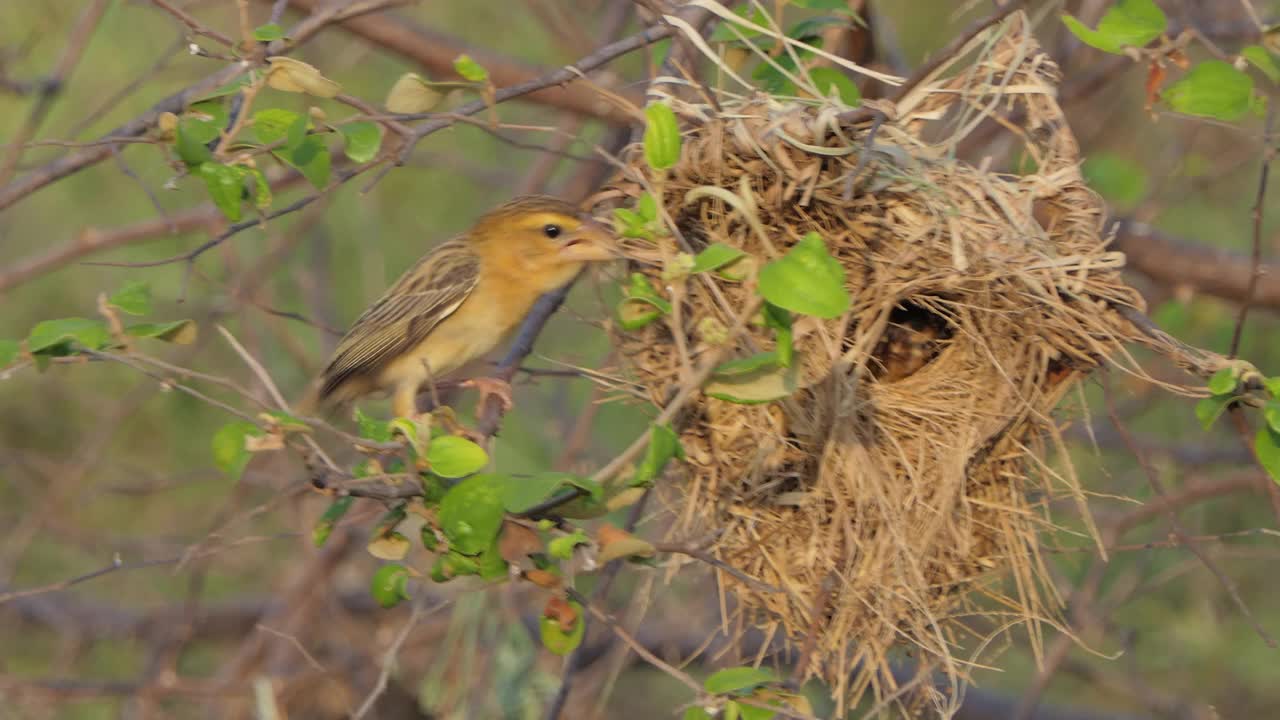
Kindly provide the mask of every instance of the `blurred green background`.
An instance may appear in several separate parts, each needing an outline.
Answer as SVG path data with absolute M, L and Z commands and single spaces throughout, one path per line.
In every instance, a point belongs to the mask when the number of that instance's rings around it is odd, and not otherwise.
M 270 480 L 234 486 L 213 467 L 208 440 L 228 415 L 120 364 L 68 363 L 0 373 L 0 592 L 45 586 L 106 567 L 116 554 L 130 567 L 76 586 L 0 604 L 0 705 L 0 717 L 198 717 L 206 700 L 198 681 L 220 679 L 253 626 L 220 637 L 182 641 L 183 607 L 227 608 L 284 593 L 312 549 L 306 531 L 324 503 L 283 491 L 296 467 Z M 342 328 L 427 248 L 466 228 L 480 212 L 518 192 L 543 154 L 462 124 L 426 139 L 410 161 L 364 192 L 368 174 L 300 212 L 238 234 L 195 263 L 130 269 L 70 262 L 0 291 L 0 338 L 21 339 L 41 319 L 94 315 L 96 298 L 134 280 L 149 281 L 156 299 L 155 320 L 195 319 L 202 333 L 192 346 L 142 345 L 149 355 L 264 391 L 213 326 L 221 323 L 264 363 L 287 397 L 299 392 Z M 1045 705 L 1091 708 L 1107 717 L 1266 717 L 1280 707 L 1275 658 L 1211 573 L 1183 548 L 1171 547 L 1168 520 L 1158 518 L 1127 535 L 1100 578 L 1105 622 L 1082 633 L 1093 652 L 1075 648 L 1046 690 Z M 1251 243 L 1262 122 L 1252 119 L 1231 127 L 1143 110 L 1144 69 L 1125 62 L 1098 90 L 1066 106 L 1089 159 L 1085 172 L 1116 210 L 1196 243 L 1246 253 Z M 517 590 L 464 594 L 437 634 L 416 638 L 398 679 L 439 717 L 539 717 L 557 686 L 560 667 L 520 630 Z M 149 1 L 112 1 L 36 138 L 85 142 L 134 117 L 165 96 L 224 66 L 224 61 L 192 56 L 182 27 Z M 0 275 L 83 236 L 178 213 L 208 200 L 203 185 L 188 177 L 167 188 L 174 172 L 154 145 L 126 145 L 117 157 L 52 184 L 0 213 Z M 597 45 L 613 0 L 562 2 L 421 2 L 395 10 L 399 18 L 537 68 L 563 66 Z M 1201 431 L 1190 402 L 1113 373 L 1110 395 L 1168 487 L 1256 473 L 1229 423 Z M 1192 506 L 1180 518 L 1235 583 L 1261 626 L 1280 634 L 1280 604 L 1274 592 L 1275 518 L 1263 494 L 1235 491 Z M 506 420 L 495 451 L 498 468 L 520 473 L 553 467 L 594 390 L 580 379 L 545 378 L 517 386 L 517 408 Z M 1083 392 L 1099 437 L 1077 432 L 1071 455 L 1103 518 L 1151 497 L 1143 471 L 1109 425 L 1102 383 L 1092 380 Z M 41 78 L 58 60 L 84 1 L 0 2 L 0 78 Z M 585 278 L 538 343 L 536 366 L 600 366 L 610 351 L 601 324 L 617 294 L 606 272 Z M 332 27 L 294 54 L 376 106 L 400 73 L 422 68 Z M 984 2 L 958 12 L 949 0 L 869 3 L 880 33 L 912 67 L 987 8 Z M 1161 326 L 1190 344 L 1226 351 L 1239 305 L 1133 275 Z M 680 685 L 636 664 L 613 687 L 607 718 L 668 717 L 690 697 Z M 623 448 L 645 426 L 646 407 L 617 400 L 600 405 L 575 468 L 591 470 Z M 404 614 L 378 615 L 357 605 L 335 628 L 355 647 L 351 675 L 368 681 Z M 1227 31 L 1249 21 L 1237 3 L 1161 2 L 1175 22 L 1204 27 L 1229 54 L 1250 40 Z M 1097 67 L 1103 56 L 1064 41 L 1056 12 L 1095 13 L 1107 3 L 1032 3 L 1046 46 L 1071 50 L 1058 58 L 1068 79 Z M 1026 638 L 1016 632 L 998 669 L 975 674 L 983 690 L 1016 701 L 1036 675 Z M 198 230 L 151 238 L 81 260 L 137 263 L 181 255 L 209 237 Z M 1253 310 L 1239 354 L 1264 370 L 1280 368 L 1275 308 Z M 1097 559 L 1086 539 L 1051 537 L 1049 559 L 1062 588 L 1074 587 Z M 678 628 L 702 612 L 706 592 L 660 587 L 648 618 Z M 317 594 L 359 593 L 376 562 L 358 550 Z M 0 90 L 0 146 L 6 146 L 28 117 L 34 98 Z M 236 34 L 234 1 L 175 2 L 203 23 Z M 635 94 L 665 43 L 609 66 Z M 514 103 L 500 107 L 503 121 L 555 126 L 564 115 L 542 104 Z M 337 103 L 267 90 L 260 102 L 301 111 L 314 104 L 339 119 L 351 111 Z M 139 699 L 126 691 L 141 677 L 164 683 L 175 674 L 197 689 Z M 588 119 L 564 151 L 585 158 L 608 129 Z M 42 145 L 22 153 L 19 175 L 70 151 Z M 550 176 L 548 191 L 569 188 L 581 164 L 565 158 Z M 1275 258 L 1277 202 L 1267 199 L 1263 250 Z M 148 612 L 173 620 L 174 632 L 127 622 Z M 622 599 L 650 580 L 623 574 L 615 594 Z M 217 547 L 216 554 L 172 562 L 203 541 Z M 297 186 L 276 196 L 277 208 L 311 189 Z M 521 141 L 546 146 L 552 135 L 527 131 Z M 195 381 L 208 394 L 235 404 L 233 394 Z M 1251 3 L 1263 19 L 1277 15 L 1276 3 Z M 1156 376 L 1182 382 L 1176 371 L 1153 362 Z M 77 631 L 66 618 L 100 623 L 97 630 Z M 253 18 L 265 20 L 270 4 L 254 1 Z M 572 18 L 553 33 L 546 17 Z M 463 703 L 459 684 L 482 691 Z M 299 639 L 321 630 L 293 628 Z M 625 33 L 642 27 L 633 14 Z

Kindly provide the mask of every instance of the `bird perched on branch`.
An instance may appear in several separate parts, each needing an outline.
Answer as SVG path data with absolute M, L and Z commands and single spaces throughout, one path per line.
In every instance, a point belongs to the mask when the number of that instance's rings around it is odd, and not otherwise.
M 379 391 L 390 391 L 396 416 L 411 417 L 417 414 L 416 398 L 421 388 L 493 350 L 527 315 L 538 297 L 569 283 L 589 263 L 615 258 L 613 238 L 607 229 L 568 203 L 550 196 L 524 196 L 512 200 L 482 216 L 468 232 L 436 247 L 413 266 L 355 321 L 298 410 L 305 415 Z M 503 379 L 478 377 L 462 384 L 480 390 L 482 405 L 488 395 L 499 396 L 508 410 L 511 405 L 510 385 Z

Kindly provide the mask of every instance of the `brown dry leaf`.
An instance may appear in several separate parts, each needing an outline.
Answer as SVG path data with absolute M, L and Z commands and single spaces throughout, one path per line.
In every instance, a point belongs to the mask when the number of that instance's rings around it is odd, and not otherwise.
M 529 555 L 544 551 L 544 546 L 537 532 L 521 524 L 505 520 L 498 543 L 498 549 L 501 557 L 510 564 L 518 565 L 526 561 Z
M 597 541 L 599 548 L 598 559 L 600 563 L 606 563 L 616 559 L 635 556 L 649 557 L 655 554 L 656 550 L 651 543 L 608 524 L 603 524 L 597 533 Z
M 266 76 L 266 81 L 269 86 L 281 91 L 303 93 L 323 98 L 332 98 L 341 92 L 341 85 L 324 77 L 317 68 L 306 63 L 292 58 L 277 56 L 268 59 L 270 66 Z
M 578 619 L 578 614 L 566 599 L 557 595 L 549 599 L 544 609 L 543 617 L 554 619 L 559 624 L 561 631 L 567 633 L 572 632 Z
M 397 561 L 403 559 L 408 553 L 411 546 L 409 540 L 402 534 L 397 531 L 373 538 L 367 545 L 367 549 L 370 554 L 380 559 L 391 561 Z
M 555 589 L 561 586 L 561 577 L 547 570 L 537 569 L 531 569 L 524 573 L 525 579 L 540 587 L 551 589 Z

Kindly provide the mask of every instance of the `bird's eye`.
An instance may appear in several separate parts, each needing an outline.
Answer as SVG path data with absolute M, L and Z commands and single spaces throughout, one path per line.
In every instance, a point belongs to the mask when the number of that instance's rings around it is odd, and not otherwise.
M 543 229 L 544 234 L 549 238 L 553 239 L 558 237 L 562 233 L 562 228 L 556 224 L 546 224 Z

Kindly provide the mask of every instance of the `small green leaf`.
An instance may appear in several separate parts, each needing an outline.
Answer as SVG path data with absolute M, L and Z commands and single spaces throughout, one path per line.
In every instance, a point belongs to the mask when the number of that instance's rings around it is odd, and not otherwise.
M 714 720 L 713 716 L 706 710 L 701 707 L 694 706 L 686 708 L 682 717 L 682 720 Z
M 357 408 L 355 412 L 355 418 L 360 437 L 377 442 L 385 443 L 392 441 L 392 434 L 389 425 L 370 417 Z
M 1253 90 L 1254 84 L 1251 76 L 1220 60 L 1208 60 L 1193 67 L 1189 73 L 1162 92 L 1162 98 L 1174 111 L 1189 115 L 1210 117 L 1230 122 L 1237 120 L 1258 106 Z
M 1208 430 L 1227 408 L 1235 398 L 1231 395 L 1217 395 L 1200 400 L 1195 407 L 1195 414 L 1204 429 Z
M 571 601 L 570 606 L 578 613 L 572 630 L 567 633 L 562 630 L 558 621 L 554 618 L 542 617 L 540 621 L 540 634 L 543 645 L 551 652 L 562 656 L 567 655 L 580 645 L 584 636 L 585 624 L 582 614 L 583 610 L 582 605 Z
M 740 249 L 718 242 L 709 246 L 695 256 L 691 273 L 697 273 L 715 270 L 732 262 L 744 256 L 746 253 Z
M 787 37 L 805 42 L 820 38 L 823 31 L 833 25 L 848 26 L 849 18 L 830 16 L 818 16 L 804 19 L 792 26 L 786 33 Z
M 636 272 L 631 275 L 629 284 L 624 291 L 625 296 L 617 308 L 619 323 L 624 330 L 632 331 L 643 327 L 662 315 L 670 312 L 672 308 L 671 304 L 657 293 L 648 278 L 641 273 Z
M 433 527 L 429 524 L 424 523 L 420 529 L 420 538 L 424 548 L 430 552 L 434 552 L 439 548 L 440 542 L 434 531 Z
M 830 96 L 833 88 L 844 105 L 848 107 L 857 107 L 861 102 L 861 94 L 856 84 L 843 73 L 834 68 L 823 67 L 809 69 L 809 74 L 812 81 L 824 98 Z
M 126 334 L 136 337 L 155 339 L 181 345 L 189 345 L 195 342 L 198 335 L 198 327 L 195 321 L 188 319 L 163 323 L 138 323 L 125 328 Z
M 849 6 L 847 0 L 791 0 L 791 4 L 797 7 L 818 10 L 827 10 L 850 13 Z
M 1125 208 L 1132 208 L 1145 198 L 1147 191 L 1147 174 L 1144 168 L 1117 153 L 1104 152 L 1088 157 L 1083 164 L 1082 171 L 1088 184 L 1116 207 Z
M 1263 379 L 1263 384 L 1268 393 L 1275 399 L 1280 399 L 1280 376 Z
M 301 132 L 305 136 L 306 124 L 306 119 L 297 112 L 278 108 L 269 108 L 255 112 L 251 120 L 251 126 L 258 141 L 265 145 L 272 144 L 288 136 L 291 128 L 301 120 Z
M 743 667 L 736 667 L 721 670 L 708 677 L 704 684 L 706 691 L 713 694 L 731 694 L 745 695 L 762 685 L 777 682 L 777 678 L 772 671 L 763 668 Z
M 528 477 L 511 477 L 503 488 L 503 503 L 507 512 L 518 514 L 525 512 L 550 499 L 561 491 L 568 488 L 578 488 L 584 490 L 593 499 L 602 500 L 604 491 L 602 486 L 591 479 L 568 473 L 554 472 L 541 472 Z
M 465 79 L 472 82 L 483 83 L 488 81 L 489 77 L 488 71 L 467 54 L 463 54 L 454 59 L 453 64 L 455 71 Z
M 429 575 L 433 581 L 439 583 L 445 582 L 455 577 L 479 574 L 479 564 L 475 558 L 469 557 L 451 551 L 436 558 Z
M 212 162 L 205 162 L 200 165 L 198 170 L 216 207 L 232 222 L 238 222 L 242 216 L 242 197 L 244 190 L 242 174 L 239 168 Z
M 81 318 L 68 318 L 55 320 L 42 321 L 32 328 L 26 341 L 28 351 L 34 354 L 64 354 L 62 344 L 73 342 L 84 348 L 95 350 L 103 348 L 112 342 L 110 331 L 102 320 Z
M 219 138 L 220 134 L 219 130 L 226 127 L 229 123 L 229 113 L 226 103 L 220 99 L 203 101 L 193 104 L 188 108 L 187 115 L 194 119 L 208 123 L 207 129 L 203 130 L 208 136 L 201 139 L 205 142 L 210 142 Z
M 656 101 L 645 108 L 646 126 L 643 137 L 644 155 L 650 167 L 657 170 L 667 169 L 675 165 L 679 159 L 682 141 L 676 116 L 670 106 Z
M 126 313 L 133 315 L 144 315 L 151 312 L 151 291 L 149 283 L 145 281 L 131 281 L 109 297 L 109 304 Z
M 739 404 L 763 404 L 791 396 L 797 389 L 799 363 L 792 362 L 787 366 L 780 365 L 777 352 L 768 352 L 738 361 L 738 365 L 726 363 L 725 372 L 718 372 L 709 379 L 703 390 L 706 395 L 718 399 Z
M 1262 72 L 1274 83 L 1280 83 L 1280 70 L 1271 54 L 1264 48 L 1257 45 L 1252 45 L 1242 49 L 1241 55 Z
M 343 496 L 335 499 L 316 523 L 312 531 L 312 543 L 317 547 L 323 546 L 338 523 L 354 503 L 355 498 L 351 496 Z
M 492 474 L 474 475 L 450 488 L 440 502 L 439 511 L 440 528 L 448 540 L 452 550 L 465 555 L 476 555 L 486 549 L 496 538 L 501 527 L 504 513 L 502 493 L 508 477 Z
M 1062 19 L 1070 31 L 1086 44 L 1108 53 L 1120 54 L 1124 46 L 1143 47 L 1166 30 L 1167 20 L 1163 11 L 1151 0 L 1118 0 L 1102 17 L 1096 30 L 1090 29 L 1072 16 L 1063 14 Z
M 580 545 L 585 545 L 590 543 L 589 539 L 581 529 L 577 529 L 573 533 L 554 538 L 547 543 L 547 550 L 548 554 L 555 558 L 567 560 L 572 557 L 574 548 Z
M 656 200 L 652 194 L 646 192 L 639 197 L 636 205 L 636 209 L 640 217 L 647 222 L 658 220 L 657 204 Z
M 348 158 L 357 163 L 364 163 L 373 159 L 377 154 L 380 148 L 382 139 L 381 128 L 376 122 L 356 122 L 343 125 L 338 128 L 345 140 L 345 146 L 344 151 Z
M 1264 418 L 1270 428 L 1276 433 L 1280 433 L 1280 401 L 1273 400 L 1266 403 L 1263 412 Z
M 280 157 L 288 164 L 296 169 L 314 186 L 322 189 L 329 182 L 331 166 L 331 159 L 328 149 L 320 139 L 313 136 L 309 136 L 291 151 L 286 150 Z
M 273 199 L 272 191 L 270 185 L 265 176 L 259 168 L 242 168 L 253 180 L 253 188 L 254 206 L 261 210 L 269 208 Z
M 775 337 L 777 361 L 778 365 L 785 368 L 791 366 L 794 358 L 793 335 L 793 318 L 789 311 L 766 302 L 763 308 L 762 313 L 766 326 L 775 330 Z
M 380 607 L 387 608 L 394 607 L 404 600 L 409 598 L 407 587 L 409 572 L 404 566 L 397 564 L 387 564 L 380 567 L 372 577 L 370 587 L 371 594 Z
M 21 348 L 21 344 L 17 341 L 6 339 L 0 339 L 0 369 L 10 365 L 19 356 Z
M 211 122 L 190 118 L 184 118 L 179 121 L 176 131 L 175 138 L 176 151 L 181 159 L 190 167 L 196 167 L 212 159 L 212 151 L 207 145 L 219 136 L 219 128 Z
M 628 484 L 630 486 L 648 486 L 662 473 L 671 458 L 685 459 L 685 454 L 677 433 L 667 424 L 652 426 L 649 442 L 645 455 L 641 460 Z
M 477 574 L 481 579 L 489 581 L 504 580 L 510 578 L 509 564 L 502 556 L 496 540 L 488 548 L 481 553 L 477 559 Z
M 1213 374 L 1208 381 L 1207 386 L 1208 390 L 1215 395 L 1227 395 L 1234 394 L 1238 383 L 1238 371 L 1234 368 L 1228 367 L 1221 369 Z
M 737 41 L 740 35 L 744 39 L 762 35 L 760 31 L 741 26 L 730 20 L 724 20 L 718 24 L 708 39 L 712 42 L 730 42 Z M 734 11 L 739 17 L 747 18 L 747 13 L 751 13 L 750 22 L 761 27 L 770 27 L 769 19 L 761 9 L 748 4 Z
M 809 232 L 784 256 L 768 263 L 761 270 L 759 276 L 759 288 L 762 295 L 768 302 L 794 312 L 828 319 L 837 317 L 849 309 L 851 299 L 844 285 L 845 272 L 840 263 L 828 253 L 823 239 L 816 232 Z
M 432 472 L 444 478 L 457 478 L 472 474 L 483 468 L 489 461 L 488 455 L 482 447 L 463 437 L 451 435 L 445 435 L 432 440 L 427 452 L 427 458 Z
M 262 437 L 263 431 L 255 425 L 245 421 L 235 421 L 225 425 L 214 434 L 211 444 L 215 465 L 233 480 L 238 480 L 249 460 L 250 454 L 245 442 L 248 437 Z
M 309 120 L 307 116 L 297 114 L 292 123 L 288 125 L 285 136 L 286 138 L 284 148 L 289 151 L 294 151 L 308 140 Z M 303 160 L 309 159 L 309 156 L 304 153 Z
M 1269 427 L 1262 427 L 1255 436 L 1255 452 L 1258 462 L 1275 482 L 1280 483 L 1280 433 Z
M 285 38 L 284 30 L 280 25 L 273 23 L 269 23 L 258 27 L 253 30 L 253 38 L 261 42 L 269 42 Z
M 739 710 L 739 720 L 773 720 L 779 716 L 776 709 L 747 704 L 733 701 L 727 704 L 733 704 L 738 706 Z
M 248 85 L 253 81 L 252 73 L 239 77 L 227 83 L 212 91 L 207 95 L 201 97 L 197 102 L 199 103 L 239 93 Z

